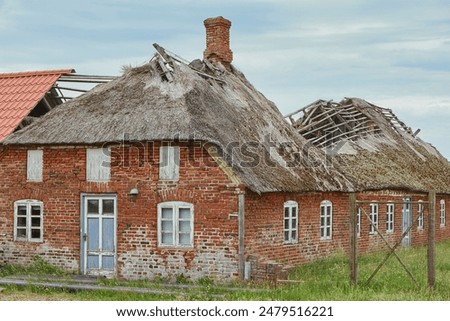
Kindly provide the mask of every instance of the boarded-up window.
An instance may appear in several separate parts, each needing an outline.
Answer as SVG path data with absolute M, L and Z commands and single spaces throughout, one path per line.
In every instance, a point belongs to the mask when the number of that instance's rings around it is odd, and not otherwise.
M 104 181 L 108 181 L 110 177 L 110 152 L 108 148 L 98 148 L 94 149 L 86 149 L 86 179 L 89 181 L 100 182 Z
M 38 182 L 42 181 L 43 177 L 43 151 L 41 150 L 28 150 L 27 155 L 27 180 L 30 181 L 38 181 Z
M 180 151 L 179 146 L 161 146 L 160 149 L 160 167 L 159 165 L 160 172 L 159 176 L 160 180 L 178 180 L 179 178 Z

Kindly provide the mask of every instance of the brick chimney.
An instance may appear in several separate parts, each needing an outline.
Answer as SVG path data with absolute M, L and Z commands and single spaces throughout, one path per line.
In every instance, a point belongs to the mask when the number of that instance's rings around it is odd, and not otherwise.
M 231 63 L 233 58 L 233 54 L 230 48 L 230 39 L 229 30 L 232 22 L 220 16 L 219 17 L 211 18 L 204 20 L 204 24 L 206 29 L 206 49 L 204 52 L 204 60 L 208 59 L 212 61 L 213 63 L 220 62 L 226 67 L 228 68 Z

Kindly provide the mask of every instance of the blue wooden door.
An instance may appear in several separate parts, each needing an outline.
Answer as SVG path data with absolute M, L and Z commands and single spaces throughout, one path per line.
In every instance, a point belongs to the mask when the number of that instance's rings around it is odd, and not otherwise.
M 405 233 L 408 229 L 412 223 L 412 208 L 411 199 L 410 197 L 406 197 L 403 201 L 402 216 L 402 233 Z M 403 239 L 401 244 L 405 247 L 407 247 L 411 246 L 411 229 L 409 229 L 409 231 Z
M 115 274 L 116 251 L 116 219 L 117 215 L 116 196 L 85 196 L 83 199 L 83 216 L 82 239 L 82 261 L 84 274 L 93 275 L 100 275 L 111 276 Z

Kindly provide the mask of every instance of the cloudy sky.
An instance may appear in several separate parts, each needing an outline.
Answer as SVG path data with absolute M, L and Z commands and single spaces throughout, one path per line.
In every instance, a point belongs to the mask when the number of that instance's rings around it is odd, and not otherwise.
M 221 0 L 180 1 L 154 0 L 150 1 L 126 0 L 0 0 L 0 72 L 10 72 L 62 68 L 74 68 L 79 74 L 120 75 L 123 66 L 135 66 L 147 62 L 154 52 L 154 42 L 188 60 L 201 58 L 205 46 L 204 19 L 221 15 L 231 20 L 231 45 L 234 55 L 233 64 L 245 74 L 255 87 L 276 103 L 283 115 L 296 110 L 318 99 L 339 101 L 345 97 L 360 97 L 380 106 L 390 108 L 413 130 L 421 129 L 419 136 L 436 147 L 450 160 L 450 0 L 444 0 L 297 0 Z

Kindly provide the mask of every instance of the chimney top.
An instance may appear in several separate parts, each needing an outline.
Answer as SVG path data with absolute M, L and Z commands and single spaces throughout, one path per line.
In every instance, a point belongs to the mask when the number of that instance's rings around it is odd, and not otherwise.
M 229 68 L 233 58 L 233 54 L 230 48 L 230 39 L 229 30 L 231 26 L 231 21 L 220 16 L 219 17 L 209 18 L 204 21 L 204 25 L 206 29 L 206 49 L 204 52 L 204 60 L 209 59 L 214 63 L 218 62 L 222 63 L 225 67 Z

